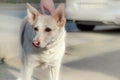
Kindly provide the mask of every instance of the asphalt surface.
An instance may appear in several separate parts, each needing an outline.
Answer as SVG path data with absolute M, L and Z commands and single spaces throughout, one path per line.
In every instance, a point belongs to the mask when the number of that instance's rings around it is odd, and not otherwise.
M 120 30 L 119 26 L 112 26 L 114 25 L 106 26 L 97 26 L 93 32 L 82 32 L 77 29 L 74 23 L 67 23 L 66 28 L 68 32 L 67 35 L 66 43 L 67 45 L 66 53 L 68 53 L 64 56 L 63 63 L 61 69 L 61 79 L 59 80 L 120 80 L 120 44 L 119 46 L 120 40 Z M 5 57 L 5 60 L 7 64 L 0 64 L 0 80 L 16 80 L 17 76 L 19 76 L 20 75 L 19 70 L 21 65 L 18 56 L 18 34 L 20 25 L 23 18 L 26 14 L 25 5 L 23 4 L 0 4 L 0 51 L 0 56 L 1 58 Z M 37 68 L 36 68 L 34 72 L 33 79 L 38 80 L 48 80 L 48 69 L 40 69 L 39 67 Z

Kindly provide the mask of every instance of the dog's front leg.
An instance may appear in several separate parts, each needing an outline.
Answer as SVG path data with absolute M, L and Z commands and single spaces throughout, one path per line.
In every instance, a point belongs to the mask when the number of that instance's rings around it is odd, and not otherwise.
M 16 80 L 32 80 L 32 77 L 33 67 L 24 66 L 21 71 L 21 77 Z
M 22 77 L 23 79 L 21 80 L 32 80 L 32 77 L 33 67 L 27 66 L 25 66 L 23 70 Z
M 30 63 L 32 62 L 30 61 L 26 59 L 25 61 L 24 59 L 24 63 L 22 71 L 22 80 L 32 80 L 32 75 L 34 68 L 38 65 L 34 63 Z
M 49 71 L 50 79 L 51 80 L 59 80 L 59 75 L 61 63 L 58 63 L 53 66 L 51 66 L 49 67 L 50 73 Z

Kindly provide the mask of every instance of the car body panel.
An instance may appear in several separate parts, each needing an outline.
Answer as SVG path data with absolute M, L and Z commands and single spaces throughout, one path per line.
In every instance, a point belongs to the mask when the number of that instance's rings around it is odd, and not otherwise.
M 68 20 L 81 21 L 94 21 L 103 22 L 105 24 L 120 24 L 120 0 L 66 0 L 66 16 Z

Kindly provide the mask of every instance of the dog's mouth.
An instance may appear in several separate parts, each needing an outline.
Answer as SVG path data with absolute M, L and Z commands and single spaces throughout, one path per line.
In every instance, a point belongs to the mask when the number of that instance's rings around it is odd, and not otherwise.
M 41 46 L 37 45 L 34 45 L 34 47 L 39 48 Z
M 35 40 L 32 42 L 33 46 L 35 46 L 37 48 L 41 47 L 39 46 L 40 44 L 40 42 Z

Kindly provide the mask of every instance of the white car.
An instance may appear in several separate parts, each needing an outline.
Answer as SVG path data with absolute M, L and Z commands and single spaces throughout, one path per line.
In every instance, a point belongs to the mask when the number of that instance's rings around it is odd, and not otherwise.
M 120 0 L 66 0 L 66 14 L 67 20 L 68 20 L 72 21 L 71 20 L 76 22 L 77 27 L 81 30 L 93 30 L 96 24 L 97 25 L 102 23 L 103 24 L 113 24 L 120 25 Z

